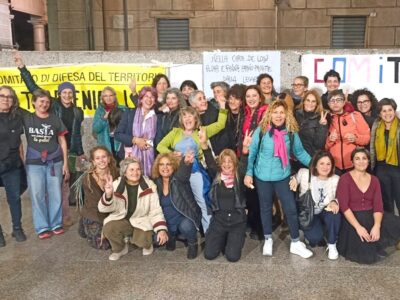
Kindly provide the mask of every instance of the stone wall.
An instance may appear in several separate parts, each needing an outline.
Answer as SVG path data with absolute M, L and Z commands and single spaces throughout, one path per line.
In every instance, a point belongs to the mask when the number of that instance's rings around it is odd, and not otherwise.
M 220 49 L 246 49 L 259 50 L 263 49 L 322 48 L 329 48 L 331 40 L 331 16 L 368 16 L 366 38 L 366 48 L 400 47 L 400 0 L 281 0 L 276 12 L 274 0 L 137 0 L 128 2 L 128 33 L 129 50 L 157 50 L 157 18 L 189 18 L 190 46 L 191 50 Z M 50 35 L 50 46 L 52 50 L 88 50 L 87 30 L 84 0 L 58 0 L 58 6 L 49 3 L 49 12 L 58 22 L 49 23 Z M 92 0 L 94 50 L 124 50 L 123 11 L 123 0 L 114 1 L 106 0 L 103 8 L 101 0 Z

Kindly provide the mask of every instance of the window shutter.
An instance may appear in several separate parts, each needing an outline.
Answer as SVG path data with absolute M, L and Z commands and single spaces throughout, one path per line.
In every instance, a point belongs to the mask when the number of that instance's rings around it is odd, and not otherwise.
M 159 50 L 177 50 L 175 49 L 190 50 L 189 29 L 189 19 L 157 19 L 158 46 Z
M 365 48 L 366 16 L 347 17 L 347 16 L 341 17 L 335 16 L 332 21 L 331 42 L 331 48 Z

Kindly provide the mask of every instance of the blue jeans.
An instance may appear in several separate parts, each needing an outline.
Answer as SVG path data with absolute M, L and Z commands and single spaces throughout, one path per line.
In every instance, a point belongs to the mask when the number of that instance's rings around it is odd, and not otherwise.
M 296 241 L 299 240 L 299 228 L 296 204 L 293 192 L 289 188 L 289 182 L 290 176 L 285 179 L 280 181 L 262 181 L 255 177 L 255 183 L 259 197 L 261 218 L 263 226 L 264 235 L 268 237 L 272 236 L 272 216 L 273 194 L 275 191 L 282 204 L 283 210 L 286 216 L 290 234 L 292 241 Z
M 189 219 L 185 217 L 184 217 L 180 223 L 179 223 L 177 232 L 170 232 L 171 237 L 172 236 L 176 236 L 181 235 L 185 239 L 186 239 L 188 243 L 193 244 L 197 243 L 197 230 L 195 224 Z
M 29 190 L 32 203 L 32 212 L 35 231 L 39 234 L 46 231 L 53 230 L 59 227 L 62 227 L 62 204 L 61 187 L 63 176 L 62 171 L 63 161 L 61 161 L 53 164 L 54 172 L 52 176 L 52 167 L 49 165 L 36 165 L 28 164 L 26 167 Z
M 320 214 L 314 215 L 312 223 L 308 229 L 304 231 L 305 238 L 308 240 L 311 246 L 316 246 L 323 239 L 324 235 L 324 224 L 326 229 L 327 240 L 328 244 L 335 244 L 338 238 L 340 228 L 341 220 L 341 213 L 334 214 L 330 212 L 323 210 Z
M 200 172 L 196 172 L 191 174 L 190 179 L 190 185 L 194 196 L 197 203 L 201 210 L 202 215 L 202 219 L 201 220 L 204 232 L 205 233 L 207 232 L 210 222 L 211 217 L 208 213 L 206 202 L 203 195 L 203 180 L 202 175 Z
M 1 180 L 4 186 L 6 192 L 7 200 L 10 210 L 13 225 L 13 229 L 21 229 L 21 217 L 22 217 L 20 192 L 21 182 L 21 168 L 15 168 L 0 175 Z

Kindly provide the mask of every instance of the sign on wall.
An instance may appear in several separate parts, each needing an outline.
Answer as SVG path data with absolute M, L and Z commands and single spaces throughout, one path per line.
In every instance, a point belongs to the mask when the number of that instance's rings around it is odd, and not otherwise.
M 129 64 L 94 64 L 86 65 L 59 66 L 33 67 L 29 67 L 30 72 L 38 86 L 49 91 L 53 97 L 57 97 L 57 89 L 59 84 L 66 81 L 70 81 L 75 85 L 76 91 L 76 97 L 75 104 L 83 109 L 86 116 L 93 116 L 98 105 L 103 87 L 110 86 L 116 90 L 118 102 L 124 106 L 132 107 L 132 103 L 129 98 L 131 92 L 129 88 L 129 84 L 134 77 L 137 85 L 136 90 L 139 92 L 142 87 L 151 85 L 152 81 L 156 74 L 161 73 L 165 74 L 166 70 L 164 66 L 141 66 Z M 17 68 L 2 68 L 0 71 L 0 85 L 10 85 L 16 92 L 20 101 L 20 106 L 31 111 L 33 110 L 31 99 L 32 95 L 30 94 L 23 81 Z
M 235 84 L 243 84 L 248 85 L 255 84 L 257 76 L 262 73 L 269 73 L 274 79 L 274 86 L 276 90 L 280 90 L 280 51 L 255 51 L 251 52 L 203 52 L 203 74 L 204 90 L 208 98 L 213 96 L 210 84 L 217 81 L 225 81 L 231 86 Z
M 327 55 L 307 54 L 302 56 L 302 75 L 307 76 L 310 82 L 310 88 L 318 88 L 325 92 L 323 77 L 326 72 L 333 69 L 339 73 L 341 77 L 341 83 L 340 87 L 344 90 L 350 93 L 357 89 L 367 88 L 375 94 L 378 100 L 385 97 L 393 98 L 399 102 L 400 100 L 399 94 L 400 88 L 400 71 L 399 67 L 400 61 L 400 54 L 393 54 L 349 55 Z

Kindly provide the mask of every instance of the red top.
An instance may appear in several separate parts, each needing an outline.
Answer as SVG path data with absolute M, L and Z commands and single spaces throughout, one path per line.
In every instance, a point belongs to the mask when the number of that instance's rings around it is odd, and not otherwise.
M 371 181 L 369 186 L 366 192 L 364 193 L 359 189 L 355 182 L 350 173 L 346 173 L 340 177 L 337 188 L 336 194 L 339 204 L 340 210 L 344 213 L 347 209 L 351 209 L 353 211 L 360 211 L 373 210 L 373 212 L 383 212 L 383 205 L 380 184 L 378 180 L 375 176 L 371 175 Z

